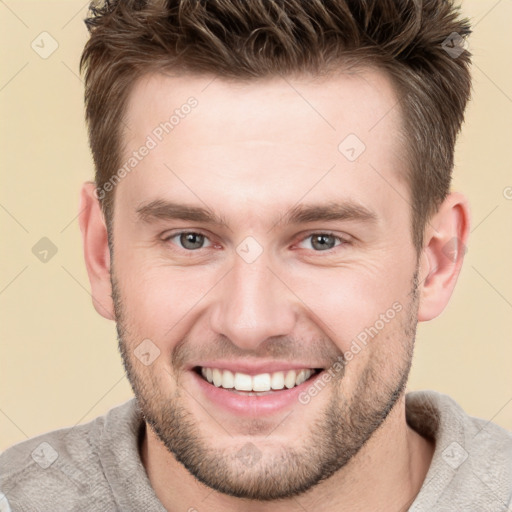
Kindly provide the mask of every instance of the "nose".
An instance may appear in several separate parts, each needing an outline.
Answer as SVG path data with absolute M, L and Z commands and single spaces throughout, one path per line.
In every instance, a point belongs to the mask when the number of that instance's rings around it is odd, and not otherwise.
M 218 334 L 226 336 L 232 343 L 245 350 L 256 351 L 269 337 L 291 335 L 296 321 L 296 315 L 295 306 L 296 298 L 283 281 L 268 266 L 267 260 L 263 255 L 254 262 L 248 263 L 241 258 L 237 257 L 233 268 L 217 286 L 217 292 L 211 316 L 211 328 Z

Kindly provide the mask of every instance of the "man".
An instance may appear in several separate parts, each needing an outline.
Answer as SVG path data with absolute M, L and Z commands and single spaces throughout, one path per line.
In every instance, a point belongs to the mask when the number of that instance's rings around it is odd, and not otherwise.
M 445 309 L 459 274 L 470 227 L 466 197 L 450 191 L 454 146 L 470 91 L 469 56 L 462 43 L 471 30 L 449 1 L 327 0 L 180 0 L 152 1 L 120 0 L 93 7 L 87 24 L 92 34 L 83 53 L 86 111 L 97 179 L 83 185 L 80 210 L 85 259 L 96 311 L 117 324 L 120 351 L 135 397 L 88 424 L 49 433 L 11 447 L 0 457 L 5 510 L 229 511 L 426 511 L 506 511 L 512 506 L 512 435 L 494 424 L 468 416 L 449 396 L 433 392 L 405 393 L 417 322 L 432 320 Z

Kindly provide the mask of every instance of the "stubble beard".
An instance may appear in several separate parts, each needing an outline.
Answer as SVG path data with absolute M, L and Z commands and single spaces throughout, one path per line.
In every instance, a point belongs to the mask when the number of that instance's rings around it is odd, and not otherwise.
M 374 350 L 352 394 L 349 398 L 343 391 L 343 370 L 329 385 L 331 397 L 321 413 L 312 422 L 306 438 L 300 439 L 298 446 L 284 445 L 270 447 L 269 438 L 265 438 L 265 446 L 255 437 L 247 437 L 247 441 L 224 448 L 216 448 L 214 439 L 199 423 L 187 406 L 194 399 L 177 384 L 171 396 L 165 395 L 158 383 L 163 381 L 153 373 L 143 375 L 136 369 L 138 361 L 132 356 L 137 341 L 130 338 L 125 320 L 125 309 L 112 268 L 112 296 L 114 301 L 119 348 L 127 375 L 144 419 L 172 455 L 199 481 L 218 492 L 238 498 L 262 501 L 292 498 L 304 493 L 336 473 L 348 463 L 382 424 L 405 391 L 411 365 L 417 321 L 418 301 L 417 268 L 414 276 L 409 302 L 405 307 L 404 314 L 394 320 L 401 323 L 391 335 L 400 337 L 401 352 L 392 362 L 395 366 L 392 376 L 383 381 L 381 368 L 391 363 L 378 348 L 376 337 L 365 350 Z M 288 419 L 301 422 L 308 411 L 308 406 L 297 404 Z M 287 428 L 285 420 L 279 428 Z M 215 422 L 211 420 L 213 427 L 217 429 Z

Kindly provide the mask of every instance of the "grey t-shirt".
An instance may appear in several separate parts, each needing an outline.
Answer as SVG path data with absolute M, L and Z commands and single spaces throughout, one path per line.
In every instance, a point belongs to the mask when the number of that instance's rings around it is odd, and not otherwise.
M 134 398 L 88 423 L 47 433 L 14 445 L 0 455 L 0 512 L 120 511 L 125 512 L 166 512 L 154 493 L 140 459 L 138 448 L 140 437 L 144 432 L 144 423 Z M 413 512 L 433 511 L 438 512 L 512 512 L 512 434 L 492 423 L 468 416 L 453 399 L 446 395 L 431 391 L 409 392 L 406 397 L 406 414 L 409 425 L 421 434 L 435 440 L 436 447 L 432 462 L 419 494 L 409 509 Z

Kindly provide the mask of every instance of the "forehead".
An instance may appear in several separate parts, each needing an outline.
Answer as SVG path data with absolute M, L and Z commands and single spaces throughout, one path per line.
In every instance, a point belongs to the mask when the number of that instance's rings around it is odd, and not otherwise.
M 217 77 L 190 75 L 172 76 L 160 74 L 146 75 L 134 85 L 126 108 L 123 165 L 143 146 L 152 146 L 136 164 L 138 168 L 119 184 L 117 194 L 122 190 L 135 209 L 142 201 L 185 193 L 192 203 L 205 195 L 256 206 L 269 207 L 282 199 L 297 200 L 310 189 L 310 195 L 331 193 L 330 201 L 337 195 L 378 194 L 385 180 L 403 182 L 402 148 L 399 141 L 401 119 L 396 94 L 389 79 L 381 72 L 369 69 L 355 73 L 341 73 L 323 78 L 299 77 L 278 77 L 241 82 L 225 80 Z M 323 181 L 322 186 L 313 185 L 319 180 Z
M 400 119 L 397 98 L 390 80 L 384 73 L 378 70 L 365 68 L 357 71 L 348 71 L 321 77 L 308 76 L 259 78 L 244 81 L 232 80 L 206 75 L 181 75 L 153 74 L 145 75 L 135 83 L 130 93 L 126 111 L 127 123 L 148 134 L 161 122 L 169 119 L 174 111 L 185 105 L 190 97 L 197 98 L 199 115 L 190 116 L 186 124 L 195 137 L 205 143 L 215 144 L 220 137 L 234 141 L 247 137 L 261 138 L 261 124 L 266 122 L 266 137 L 293 142 L 310 139 L 312 131 L 321 131 L 327 143 L 336 143 L 344 132 L 359 133 L 362 139 L 378 125 L 387 130 L 391 126 L 398 128 Z M 221 125 L 222 132 L 212 132 L 211 127 Z

